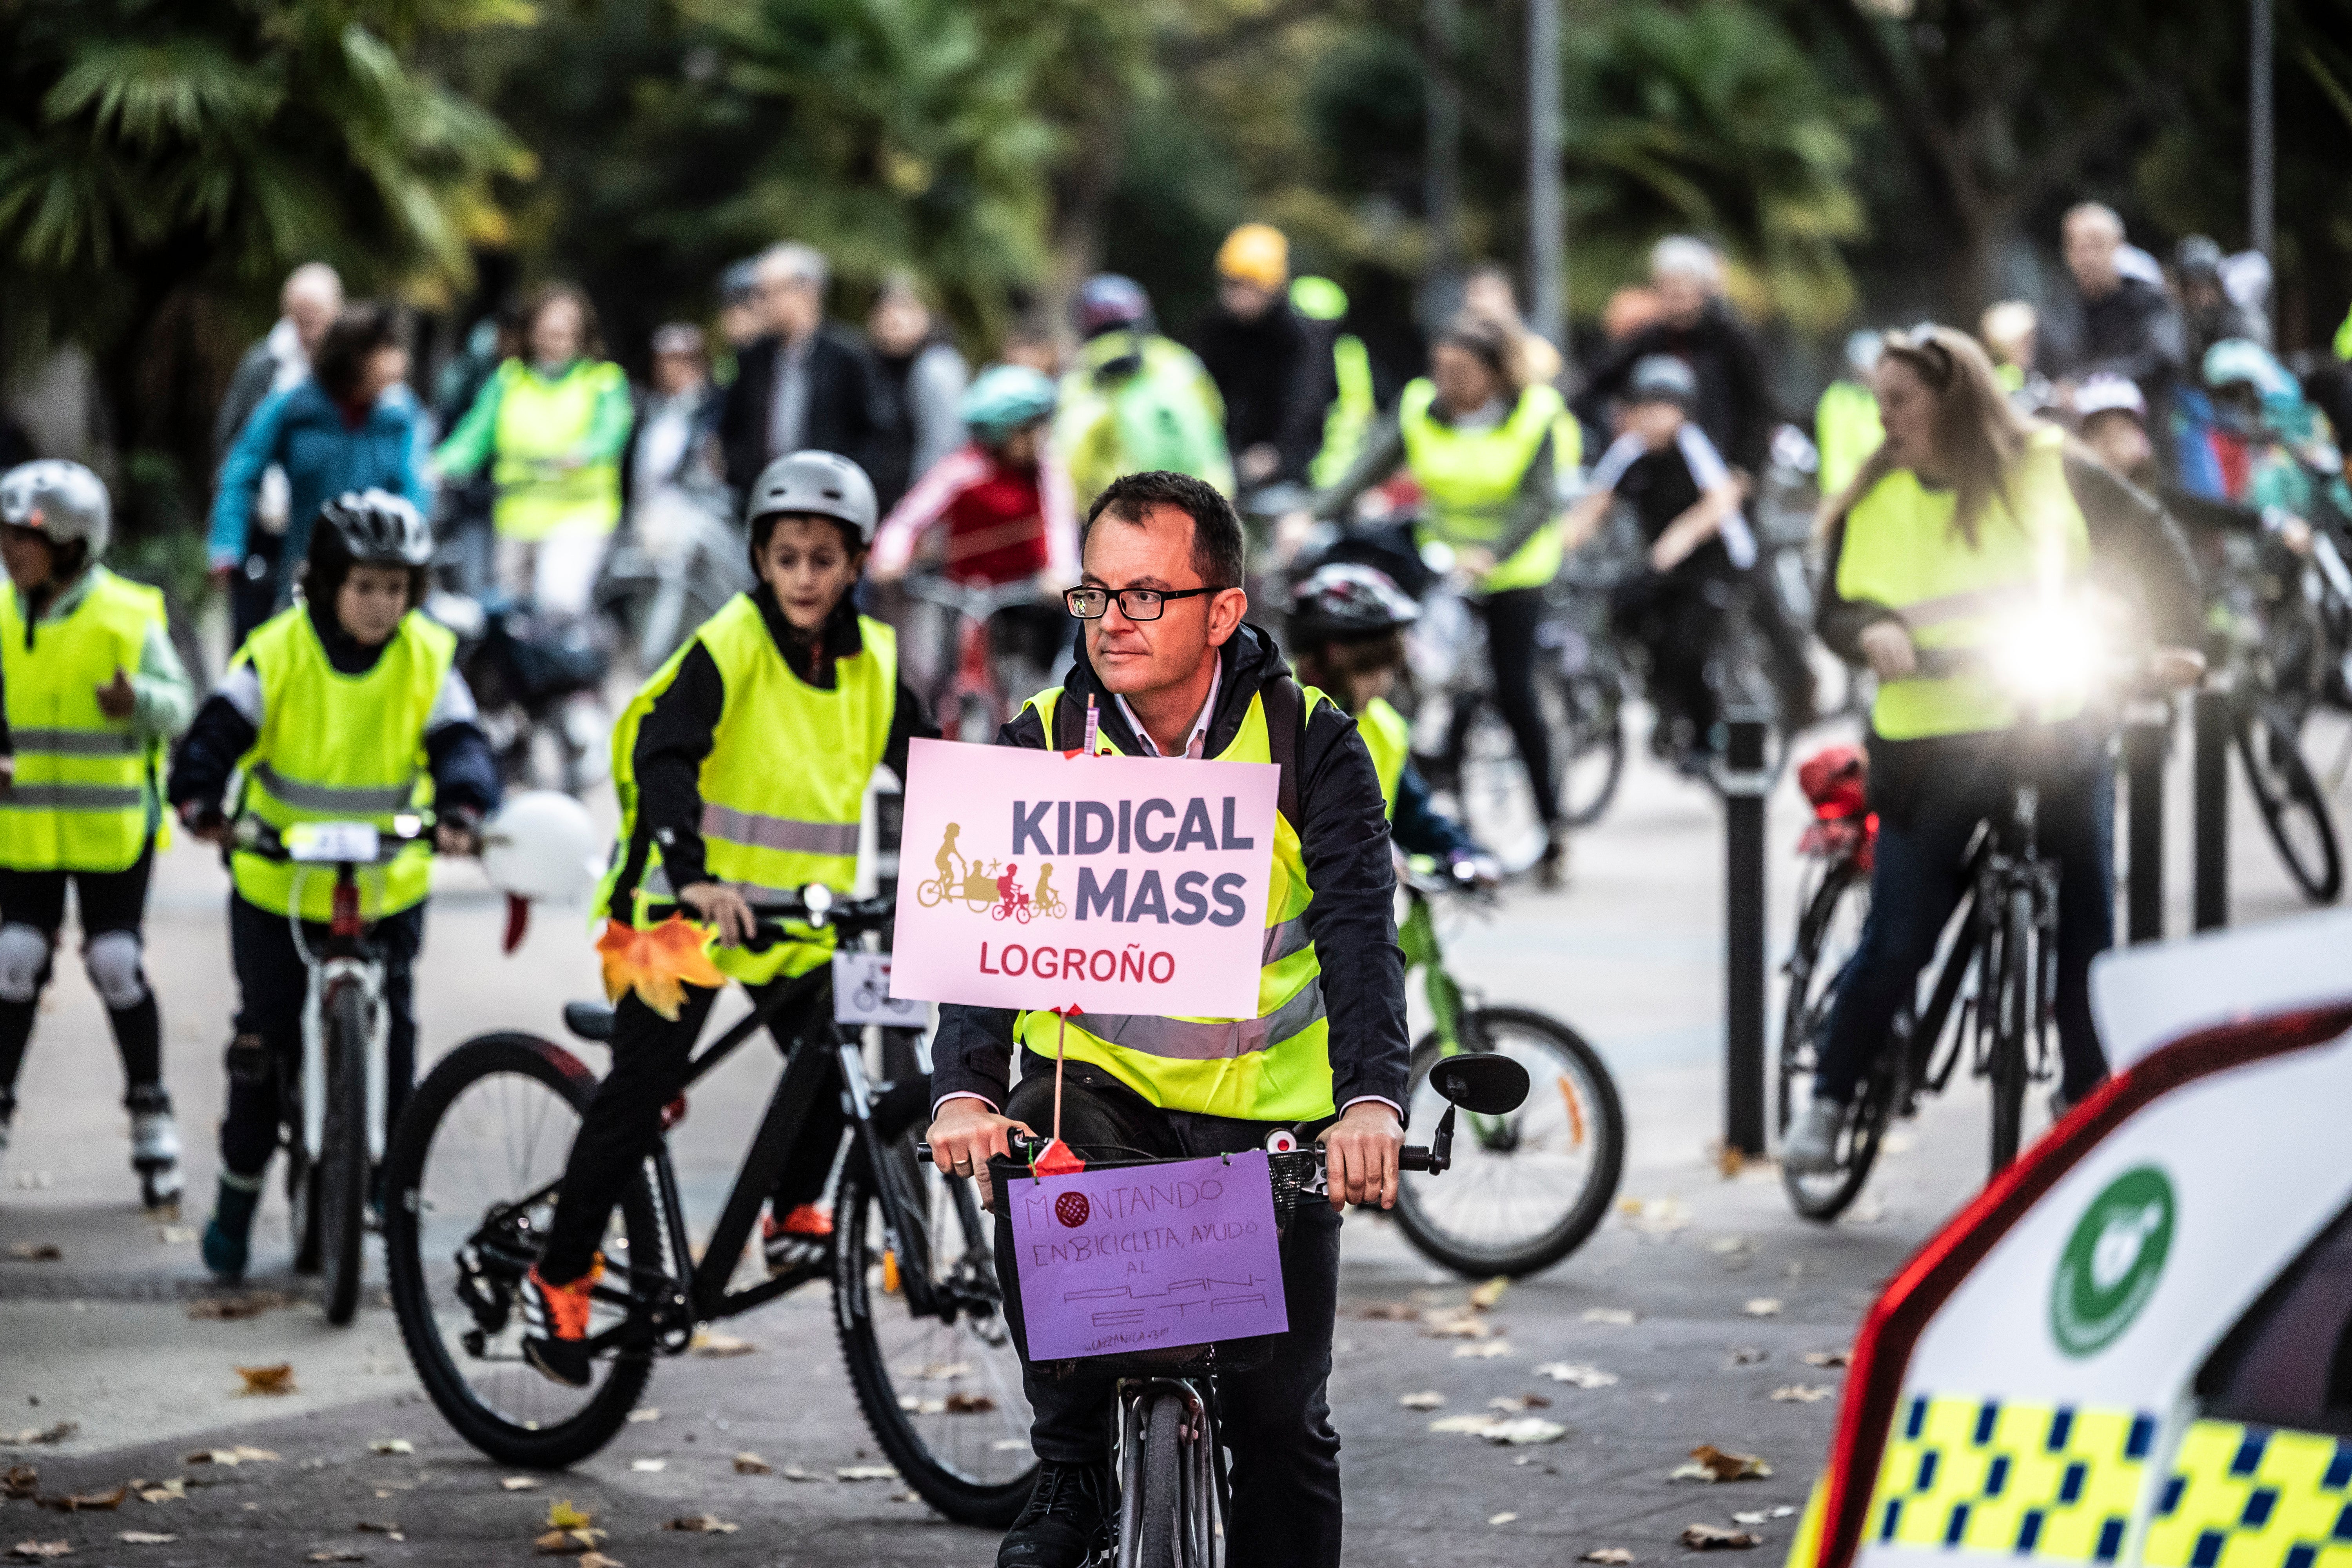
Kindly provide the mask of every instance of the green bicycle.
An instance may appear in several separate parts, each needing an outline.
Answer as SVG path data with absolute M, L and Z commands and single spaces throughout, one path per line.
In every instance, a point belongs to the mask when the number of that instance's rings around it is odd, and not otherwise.
M 1620 1184 L 1625 1141 L 1623 1115 L 1614 1082 L 1596 1052 L 1576 1031 L 1559 1020 L 1530 1009 L 1477 1005 L 1445 966 L 1433 905 L 1441 897 L 1491 905 L 1494 896 L 1470 880 L 1417 857 L 1403 877 L 1410 907 L 1398 932 L 1408 970 L 1420 969 L 1433 1026 L 1413 1047 L 1406 1095 L 1411 1126 L 1429 1126 L 1448 1106 L 1431 1081 L 1432 1069 L 1447 1058 L 1466 1052 L 1507 1055 L 1526 1070 L 1534 1089 L 1516 1110 L 1503 1115 L 1467 1114 L 1446 1181 L 1411 1172 L 1401 1176 L 1396 1215 L 1409 1241 L 1430 1259 L 1470 1278 L 1522 1277 L 1550 1266 L 1580 1246 L 1606 1213 Z

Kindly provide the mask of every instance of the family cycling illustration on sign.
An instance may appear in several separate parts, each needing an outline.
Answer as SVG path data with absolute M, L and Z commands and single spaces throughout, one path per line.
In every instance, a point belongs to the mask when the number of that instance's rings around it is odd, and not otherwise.
M 965 858 L 959 847 L 961 824 L 948 823 L 935 860 L 936 877 L 919 884 L 916 895 L 922 907 L 930 908 L 952 901 L 961 903 L 973 913 L 1025 923 L 1035 918 L 1066 918 L 1068 906 L 1052 882 L 1054 867 L 1051 861 L 1040 864 L 1034 884 L 1025 889 L 1019 885 L 1019 864 Z

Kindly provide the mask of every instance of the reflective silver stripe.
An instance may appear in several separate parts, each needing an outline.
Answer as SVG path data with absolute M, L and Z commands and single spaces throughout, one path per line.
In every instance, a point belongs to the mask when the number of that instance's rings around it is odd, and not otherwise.
M 1175 1059 L 1209 1060 L 1234 1058 L 1265 1049 L 1305 1032 L 1326 1013 L 1318 975 L 1271 1015 L 1264 1017 L 1213 1023 L 1148 1016 L 1077 1014 L 1071 1023 L 1107 1041 L 1145 1054 Z
M 1270 965 L 1304 950 L 1312 943 L 1304 914 L 1265 931 L 1262 951 L 1261 965 Z
M 409 805 L 415 789 L 414 781 L 385 786 L 337 787 L 289 781 L 265 762 L 256 764 L 253 776 L 272 796 L 299 810 L 354 815 L 379 815 L 399 811 Z
M 777 851 L 831 856 L 855 856 L 858 850 L 859 825 L 802 821 L 746 812 L 706 802 L 698 827 L 705 837 Z
M 772 889 L 761 885 L 742 882 L 729 882 L 723 884 L 736 891 L 753 906 L 791 901 L 797 898 L 798 889 Z M 675 892 L 663 867 L 656 866 L 639 882 L 638 890 L 647 897 L 656 899 L 675 899 Z
M 68 784 L 16 785 L 0 793 L 0 809 L 81 811 L 111 813 L 142 808 L 146 798 L 141 787 Z
M 98 731 L 63 729 L 19 728 L 11 732 L 16 750 L 20 753 L 37 752 L 73 756 L 133 756 L 142 750 L 138 737 L 128 731 Z

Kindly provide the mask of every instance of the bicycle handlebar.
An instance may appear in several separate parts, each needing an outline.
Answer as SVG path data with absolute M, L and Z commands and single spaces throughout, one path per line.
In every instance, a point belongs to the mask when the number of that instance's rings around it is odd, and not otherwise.
M 1400 1170 L 1426 1172 L 1432 1169 L 1431 1152 L 1427 1146 L 1407 1145 L 1400 1150 Z M 919 1142 L 916 1146 L 917 1156 L 927 1163 L 933 1162 L 932 1147 L 926 1142 Z M 1293 1152 L 1309 1153 L 1319 1162 L 1326 1152 L 1320 1144 L 1308 1144 Z M 1043 1151 L 1044 1141 L 1036 1141 L 1033 1145 L 1034 1151 Z M 1029 1142 L 1015 1138 L 1013 1142 Z
M 377 854 L 366 859 L 299 857 L 287 847 L 283 832 L 273 826 L 251 816 L 240 816 L 232 826 L 229 848 L 275 862 L 322 865 L 380 865 L 391 861 L 405 849 L 421 844 L 430 852 L 434 848 L 436 821 L 430 812 L 408 812 L 395 815 L 391 829 L 376 828 Z

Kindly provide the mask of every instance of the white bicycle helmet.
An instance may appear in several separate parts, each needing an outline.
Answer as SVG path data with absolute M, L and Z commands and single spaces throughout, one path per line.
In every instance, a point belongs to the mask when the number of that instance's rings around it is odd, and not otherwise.
M 586 807 L 570 795 L 551 789 L 512 794 L 480 829 L 482 865 L 489 881 L 500 890 L 519 898 L 574 903 L 593 891 L 602 875 L 607 838 L 597 830 Z
M 856 532 L 861 548 L 871 545 L 878 522 L 878 505 L 871 479 L 855 461 L 835 453 L 811 449 L 795 452 L 776 459 L 762 471 L 752 487 L 746 506 L 746 523 L 755 525 L 762 519 L 782 514 L 823 516 L 848 524 Z
M 110 500 L 105 485 L 88 467 L 64 459 L 42 459 L 16 466 L 0 476 L 0 523 L 34 531 L 58 544 L 83 542 L 90 561 L 102 559 L 110 537 Z

